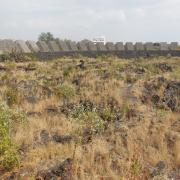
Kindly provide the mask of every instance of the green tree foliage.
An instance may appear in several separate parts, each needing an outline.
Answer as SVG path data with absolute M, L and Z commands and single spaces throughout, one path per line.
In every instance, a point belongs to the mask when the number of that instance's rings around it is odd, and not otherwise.
M 39 36 L 38 40 L 41 41 L 49 42 L 50 41 L 57 40 L 55 39 L 53 34 L 49 32 L 45 33 L 46 32 L 42 32 Z

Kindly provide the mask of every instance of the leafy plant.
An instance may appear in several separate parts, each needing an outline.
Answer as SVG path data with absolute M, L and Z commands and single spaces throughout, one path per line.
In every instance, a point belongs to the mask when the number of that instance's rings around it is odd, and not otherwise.
M 97 113 L 98 112 L 88 111 L 87 112 L 81 113 L 79 115 L 76 119 L 80 126 L 81 133 L 82 132 L 86 129 L 88 129 L 91 133 L 92 134 L 98 133 L 103 131 L 105 127 L 105 123 L 104 122 L 101 118 Z
M 74 96 L 75 96 L 75 89 L 73 87 L 66 85 L 63 84 L 58 86 L 55 88 L 55 93 L 58 97 L 59 98 L 63 98 L 63 103 L 66 104 L 70 99 L 71 98 Z
M 142 169 L 142 167 L 139 161 L 137 159 L 135 160 L 134 160 L 131 166 L 132 173 L 135 175 L 139 175 Z
M 65 68 L 63 72 L 63 76 L 65 77 L 69 77 L 70 73 L 72 72 L 73 68 L 72 66 L 68 66 L 70 67 Z
M 4 104 L 0 104 L 0 167 L 4 168 L 5 169 L 10 169 L 19 164 L 18 157 L 18 147 L 14 144 L 13 143 L 11 138 L 13 134 L 13 132 L 20 124 L 25 122 L 26 120 L 25 115 L 20 112 L 14 111 L 10 109 Z
M 13 88 L 12 87 L 8 88 L 5 92 L 5 95 L 7 102 L 8 105 L 11 106 L 12 106 L 18 103 L 18 98 L 19 94 L 17 88 Z

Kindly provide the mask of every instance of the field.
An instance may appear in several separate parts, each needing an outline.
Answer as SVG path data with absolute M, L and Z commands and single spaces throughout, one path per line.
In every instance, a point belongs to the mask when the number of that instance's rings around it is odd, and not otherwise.
M 31 58 L 25 58 L 29 61 L 7 61 L 0 63 L 0 143 L 0 179 L 14 179 L 31 180 L 35 179 L 92 180 L 141 180 L 152 179 L 156 180 L 172 179 L 176 180 L 180 179 L 180 58 L 176 57 L 160 57 L 145 59 L 144 58 L 128 60 L 115 57 L 102 56 L 95 58 L 78 57 L 70 58 L 66 57 L 49 61 L 38 61 Z

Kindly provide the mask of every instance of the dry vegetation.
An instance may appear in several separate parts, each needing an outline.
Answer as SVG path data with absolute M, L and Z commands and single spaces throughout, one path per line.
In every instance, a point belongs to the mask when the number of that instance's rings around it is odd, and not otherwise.
M 0 138 L 0 179 L 20 179 L 29 180 L 37 179 L 108 180 L 134 180 L 157 179 L 180 179 L 180 58 L 162 58 L 127 60 L 114 57 L 103 57 L 91 58 L 79 57 L 77 58 L 63 58 L 45 62 L 35 61 L 20 62 L 6 61 L 0 64 L 0 97 L 1 101 L 0 108 Z

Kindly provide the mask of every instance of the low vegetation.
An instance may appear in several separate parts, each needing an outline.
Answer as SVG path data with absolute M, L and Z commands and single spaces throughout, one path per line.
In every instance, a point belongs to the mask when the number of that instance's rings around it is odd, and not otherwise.
M 0 157 L 0 179 L 46 179 L 75 179 L 122 180 L 176 179 L 180 177 L 179 171 L 180 163 L 180 140 L 179 136 L 180 130 L 180 59 L 175 57 L 163 57 L 147 59 L 122 59 L 112 56 L 100 56 L 96 58 L 89 58 L 80 56 L 71 58 L 65 57 L 49 61 L 38 61 L 31 57 L 26 57 L 21 54 L 14 54 L 5 56 L 4 61 L 0 63 Z

